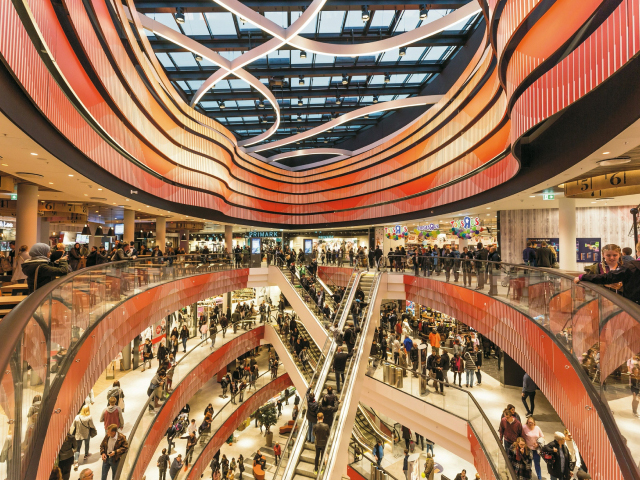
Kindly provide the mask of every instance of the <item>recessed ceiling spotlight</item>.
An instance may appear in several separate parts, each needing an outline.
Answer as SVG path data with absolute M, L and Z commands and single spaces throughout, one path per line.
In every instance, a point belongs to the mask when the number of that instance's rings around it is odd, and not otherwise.
M 299 86 L 304 86 L 305 84 L 304 77 L 305 76 L 301 75 L 299 77 Z
M 535 195 L 530 195 L 530 198 L 534 198 L 537 196 Z
M 302 122 L 302 117 L 300 116 L 298 116 L 297 119 L 298 122 Z
M 367 115 L 366 113 L 363 117 L 364 119 L 368 119 L 369 117 L 368 113 Z
M 389 74 L 385 74 L 384 79 L 384 83 L 387 84 L 390 82 L 390 76 Z
M 245 18 L 241 17 L 240 18 L 240 23 L 241 21 L 242 25 L 244 25 L 248 22 L 247 21 Z
M 340 97 L 336 97 L 336 102 L 335 100 L 336 105 L 341 105 L 342 101 L 341 101 Z
M 39 154 L 35 153 L 31 153 L 32 156 L 36 156 Z
M 259 102 L 258 106 L 261 108 L 264 108 L 265 104 L 264 105 L 264 101 L 262 98 Z
M 195 55 L 195 60 L 199 62 L 202 62 L 203 61 L 203 57 L 200 55 Z
M 72 174 L 67 175 L 70 177 L 71 177 L 75 176 Z
M 363 22 L 367 22 L 370 18 L 370 13 L 368 7 L 368 5 L 364 4 L 361 8 L 362 12 L 361 14 L 361 18 Z
M 399 55 L 401 56 L 405 56 L 406 54 L 406 49 L 407 51 L 406 47 L 401 47 L 399 50 Z
M 299 97 L 298 100 L 298 106 L 303 106 L 303 102 L 302 97 Z
M 225 109 L 226 107 L 225 102 L 223 101 L 218 102 L 219 104 L 219 108 L 221 109 Z
M 377 95 L 375 96 L 373 96 L 373 103 L 376 104 L 378 103 L 379 99 Z
M 626 164 L 631 162 L 631 158 L 627 156 L 619 156 L 621 157 L 617 157 L 609 159 L 601 160 L 596 163 L 600 166 L 612 166 Z
M 8 164 L 4 163 L 3 162 L 2 166 L 10 166 Z
M 301 50 L 300 53 L 300 58 L 307 58 L 307 52 L 303 50 Z
M 177 7 L 176 10 L 175 19 L 177 23 L 184 24 L 185 22 L 185 17 L 184 12 L 182 7 Z
M 608 151 L 604 152 L 601 153 L 604 155 L 610 154 L 610 152 Z
M 419 8 L 420 10 L 419 18 L 422 20 L 426 19 L 428 15 L 428 11 L 425 4 L 420 4 Z
M 349 81 L 348 78 L 349 77 L 345 74 L 343 74 L 342 77 L 342 83 L 343 85 L 347 85 Z
M 49 182 L 50 186 L 51 185 L 55 184 L 53 182 Z

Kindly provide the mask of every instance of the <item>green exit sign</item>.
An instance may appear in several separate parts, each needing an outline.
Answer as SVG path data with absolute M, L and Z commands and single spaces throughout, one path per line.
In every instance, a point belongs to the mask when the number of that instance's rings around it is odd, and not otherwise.
M 17 194 L 11 194 L 11 200 L 17 200 Z
M 555 195 L 553 194 L 543 194 L 543 200 L 553 200 L 555 199 Z

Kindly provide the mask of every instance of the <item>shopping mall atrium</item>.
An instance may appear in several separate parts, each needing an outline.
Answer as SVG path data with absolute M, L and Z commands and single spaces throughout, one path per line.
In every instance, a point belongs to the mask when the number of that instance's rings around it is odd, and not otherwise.
M 0 0 L 0 480 L 305 480 L 640 480 L 640 273 L 638 227 L 640 200 L 640 0 Z

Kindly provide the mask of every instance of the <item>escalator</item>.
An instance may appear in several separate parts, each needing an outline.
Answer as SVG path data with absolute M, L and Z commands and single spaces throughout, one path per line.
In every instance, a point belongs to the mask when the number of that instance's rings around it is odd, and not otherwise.
M 323 459 L 329 458 L 336 453 L 328 453 L 336 449 L 342 436 L 347 411 L 351 402 L 356 374 L 361 360 L 366 362 L 367 354 L 363 355 L 364 341 L 371 323 L 373 308 L 369 308 L 375 298 L 380 278 L 380 274 L 370 273 L 359 273 L 357 277 L 357 287 L 348 290 L 347 301 L 340 304 L 340 321 L 339 326 L 344 327 L 348 320 L 351 324 L 354 320 L 350 310 L 355 300 L 357 291 L 365 306 L 359 324 L 362 328 L 360 333 L 357 337 L 353 350 L 354 356 L 347 363 L 345 374 L 345 382 L 339 398 L 338 410 L 334 414 L 334 419 Z M 305 413 L 305 417 L 297 421 L 291 436 L 284 449 L 283 458 L 274 478 L 299 479 L 318 477 L 314 470 L 315 446 L 306 441 L 306 436 L 308 425 L 306 418 L 306 398 L 301 412 Z M 316 382 L 312 383 L 310 389 L 315 393 L 316 399 L 320 399 L 329 385 L 335 388 L 335 374 L 329 373 L 335 351 L 335 345 L 331 345 L 327 352 L 326 359 L 319 369 L 319 374 Z M 322 478 L 330 478 L 328 471 L 323 470 L 321 475 L 327 475 Z M 332 339 L 328 340 L 333 344 Z
M 385 425 L 386 429 L 389 433 L 388 435 L 379 428 L 374 420 L 375 414 L 361 404 L 359 404 L 356 414 L 352 435 L 352 439 L 359 444 L 364 452 L 371 452 L 379 439 L 384 444 L 390 443 L 393 444 L 393 431 L 389 426 Z

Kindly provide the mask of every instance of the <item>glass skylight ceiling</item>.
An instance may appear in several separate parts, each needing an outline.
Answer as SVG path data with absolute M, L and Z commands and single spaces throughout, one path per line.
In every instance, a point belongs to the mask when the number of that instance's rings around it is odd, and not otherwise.
M 435 36 L 406 47 L 403 51 L 396 49 L 373 56 L 350 58 L 304 53 L 287 45 L 246 66 L 246 70 L 269 86 L 281 107 L 281 126 L 271 140 L 277 140 L 322 124 L 339 114 L 377 103 L 418 95 L 439 73 L 466 42 L 482 18 L 477 15 Z M 368 43 L 406 32 L 442 17 L 453 10 L 430 9 L 426 19 L 421 19 L 417 5 L 406 5 L 407 10 L 369 7 L 370 19 L 363 23 L 360 4 L 345 2 L 328 2 L 324 10 L 306 26 L 301 35 L 322 42 L 334 44 Z M 192 1 L 185 3 L 185 23 L 176 23 L 175 13 L 167 13 L 166 8 L 156 12 L 151 4 L 146 8 L 144 0 L 139 0 L 138 10 L 159 22 L 190 37 L 231 61 L 272 38 L 252 24 L 224 11 L 210 11 L 204 1 L 199 9 Z M 270 103 L 244 81 L 231 76 L 217 84 L 203 96 L 197 108 L 234 132 L 239 140 L 255 136 L 272 126 L 275 116 Z M 194 54 L 147 31 L 147 35 L 161 64 L 177 90 L 189 101 L 201 85 L 218 67 L 205 59 L 197 60 Z M 315 138 L 262 153 L 267 156 L 286 151 L 306 148 L 336 146 L 394 113 L 390 111 L 362 117 Z M 259 13 L 285 29 L 301 15 L 301 11 L 282 0 L 280 6 L 268 1 L 268 7 L 258 9 Z M 457 6 L 463 6 L 472 0 L 459 0 Z M 343 75 L 347 76 L 347 85 L 343 84 Z M 179 7 L 182 0 L 176 0 L 175 6 Z

